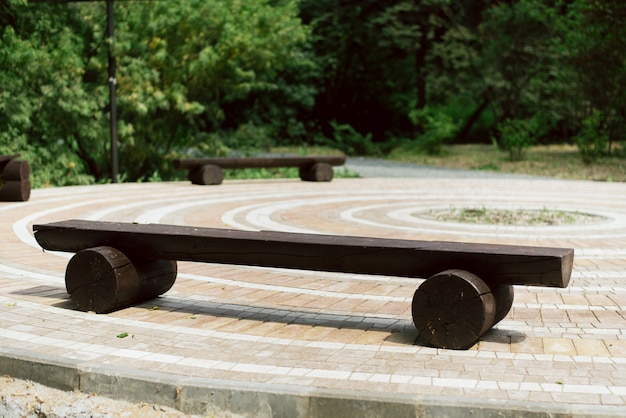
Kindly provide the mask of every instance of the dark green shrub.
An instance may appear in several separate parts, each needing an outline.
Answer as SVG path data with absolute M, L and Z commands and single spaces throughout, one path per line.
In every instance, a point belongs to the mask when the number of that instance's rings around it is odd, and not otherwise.
M 370 133 L 363 135 L 354 129 L 351 125 L 345 124 L 340 124 L 334 121 L 330 122 L 333 129 L 333 140 L 321 139 L 321 145 L 326 145 L 338 149 L 348 155 L 372 155 L 376 153 L 376 147 L 372 140 L 372 134 Z
M 539 133 L 539 125 L 535 119 L 508 119 L 503 121 L 499 124 L 497 129 L 500 136 L 500 141 L 499 146 L 509 153 L 509 157 L 511 161 L 518 161 L 522 160 L 524 152 L 530 146 L 536 144 Z
M 414 110 L 409 113 L 409 117 L 412 123 L 416 126 L 421 126 L 423 132 L 417 135 L 416 142 L 416 147 L 429 155 L 437 155 L 441 154 L 445 143 L 453 138 L 458 130 L 458 124 L 448 115 L 442 112 L 433 112 L 427 108 L 422 110 Z
M 603 121 L 602 114 L 598 111 L 594 111 L 592 115 L 583 120 L 581 129 L 578 134 L 573 138 L 585 163 L 591 163 L 601 156 L 606 155 L 609 142 L 609 136 L 608 131 Z

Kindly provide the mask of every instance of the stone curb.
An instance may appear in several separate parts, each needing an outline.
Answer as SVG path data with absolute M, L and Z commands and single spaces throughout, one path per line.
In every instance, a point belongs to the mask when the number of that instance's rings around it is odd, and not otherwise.
M 397 394 L 393 395 L 345 390 L 340 391 L 315 388 L 195 378 L 102 365 L 85 362 L 76 362 L 56 357 L 0 347 L 0 373 L 16 378 L 29 380 L 50 387 L 66 391 L 78 391 L 130 402 L 142 402 L 158 404 L 178 409 L 186 414 L 247 417 L 324 418 L 331 416 L 335 418 L 373 417 L 416 418 L 467 417 L 512 417 L 597 418 L 622 417 L 626 415 L 626 407 L 557 405 L 551 404 L 493 400 L 489 401 L 450 397 Z

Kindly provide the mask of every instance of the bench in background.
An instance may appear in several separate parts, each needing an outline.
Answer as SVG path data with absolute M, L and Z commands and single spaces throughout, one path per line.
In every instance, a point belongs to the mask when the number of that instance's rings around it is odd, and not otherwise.
M 345 156 L 313 156 L 299 157 L 276 156 L 271 157 L 213 158 L 201 158 L 177 159 L 173 161 L 174 168 L 189 170 L 188 178 L 193 184 L 204 185 L 218 185 L 222 183 L 224 177 L 222 169 L 265 168 L 294 167 L 299 168 L 299 175 L 302 181 L 325 182 L 331 181 L 334 175 L 333 166 L 342 166 L 345 162 Z

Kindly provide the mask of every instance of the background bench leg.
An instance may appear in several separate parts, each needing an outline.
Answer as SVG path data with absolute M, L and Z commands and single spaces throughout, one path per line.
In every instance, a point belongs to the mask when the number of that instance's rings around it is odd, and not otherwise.
M 132 261 L 117 249 L 106 246 L 101 246 L 80 251 L 73 256 L 68 264 L 65 277 L 66 287 L 71 299 L 79 310 L 87 312 L 106 313 L 136 304 L 153 298 L 168 291 L 175 282 L 177 271 L 176 261 L 164 260 Z
M 304 166 L 300 167 L 299 172 L 300 179 L 304 181 L 321 182 L 330 182 L 333 178 L 334 174 L 333 167 L 329 164 L 319 162 L 309 166 Z
M 29 180 L 23 180 L 19 181 L 13 180 L 6 180 L 2 183 L 0 180 L 0 201 L 10 201 L 14 202 L 21 201 L 25 201 L 29 200 L 30 195 L 31 191 L 31 184 Z
M 202 185 L 218 185 L 222 183 L 224 178 L 223 172 L 220 166 L 216 165 L 209 164 L 198 167 L 189 170 L 189 179 L 193 184 Z
M 494 322 L 496 309 L 496 302 L 488 285 L 475 275 L 463 270 L 447 270 L 431 277 L 421 284 L 415 293 L 412 305 L 412 311 L 413 321 L 419 333 L 418 339 L 421 343 L 440 348 L 459 349 L 466 349 L 475 343 L 483 334 L 489 330 Z
M 30 174 L 30 167 L 28 161 L 22 160 L 14 160 L 9 162 L 0 173 L 0 201 L 25 201 L 29 200 L 31 191 Z
M 30 176 L 30 167 L 28 161 L 24 160 L 13 160 L 8 163 L 4 169 L 1 174 L 4 180 L 15 180 L 19 181 L 24 180 L 28 180 Z

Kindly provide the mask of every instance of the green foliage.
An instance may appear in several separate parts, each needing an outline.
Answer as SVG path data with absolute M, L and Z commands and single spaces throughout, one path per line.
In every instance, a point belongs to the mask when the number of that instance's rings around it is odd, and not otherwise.
M 271 127 L 267 126 L 258 126 L 251 124 L 243 124 L 233 131 L 220 131 L 206 135 L 206 140 L 198 144 L 198 148 L 203 151 L 198 155 L 204 155 L 215 156 L 237 154 L 248 156 L 257 154 L 260 152 L 268 152 L 274 143 Z
M 438 13 L 448 0 L 434 0 L 419 2 L 404 0 L 389 2 L 370 0 L 356 2 L 338 2 L 334 0 L 302 0 L 301 15 L 306 23 L 313 25 L 314 52 L 320 69 L 320 76 L 314 81 L 317 92 L 314 115 L 326 136 L 332 136 L 334 128 L 331 122 L 350 126 L 362 134 L 371 133 L 373 142 L 380 142 L 394 136 L 407 136 L 412 129 L 407 117 L 406 108 L 423 107 L 426 94 L 426 79 L 432 67 L 426 64 L 426 57 L 442 23 Z
M 348 155 L 356 156 L 371 155 L 376 154 L 376 148 L 372 141 L 372 134 L 363 135 L 355 130 L 352 126 L 345 124 L 340 124 L 332 120 L 330 123 L 333 129 L 333 135 L 331 140 L 325 139 L 319 139 L 320 145 L 328 146 L 339 150 Z
M 584 162 L 588 164 L 593 162 L 602 156 L 607 154 L 609 142 L 609 136 L 607 128 L 600 111 L 594 111 L 592 115 L 582 121 L 582 127 L 578 134 L 573 138 L 578 148 Z
M 75 16 L 72 10 L 51 5 L 11 2 L 4 6 L 3 15 L 11 17 L 0 27 L 0 66 L 4 69 L 0 74 L 0 147 L 5 152 L 20 153 L 32 163 L 34 187 L 49 184 L 57 185 L 83 184 L 99 180 L 104 170 L 106 149 L 102 142 L 106 129 L 102 112 L 106 99 L 103 88 L 82 82 L 90 73 L 89 67 L 85 62 L 86 46 L 82 37 L 77 33 L 84 29 L 82 21 Z
M 264 141 L 255 147 L 267 147 L 271 133 L 257 134 L 262 130 L 279 130 L 303 137 L 307 128 L 298 120 L 298 110 L 312 105 L 312 89 L 302 85 L 301 70 L 314 67 L 303 51 L 309 33 L 297 17 L 297 1 L 188 0 L 176 3 L 115 3 L 116 29 L 114 43 L 109 43 L 105 31 L 105 9 L 97 3 L 63 4 L 29 3 L 11 0 L 2 2 L 0 57 L 0 146 L 22 153 L 32 151 L 39 160 L 36 170 L 68 160 L 77 171 L 73 181 L 49 168 L 51 184 L 84 183 L 83 172 L 93 181 L 103 181 L 109 172 L 108 53 L 112 51 L 117 63 L 118 132 L 121 177 L 131 181 L 173 175 L 162 158 L 196 147 L 198 140 L 209 140 L 216 153 L 230 146 L 248 146 L 261 137 Z M 274 102 L 297 110 L 282 112 Z M 245 134 L 254 125 L 257 132 Z M 210 137 L 217 132 L 219 139 Z
M 481 29 L 481 35 L 485 40 L 480 56 L 480 64 L 482 71 L 485 91 L 496 112 L 497 120 L 516 119 L 529 119 L 542 114 L 547 115 L 555 121 L 564 117 L 560 99 L 569 86 L 567 82 L 567 74 L 563 74 L 566 52 L 558 41 L 557 23 L 558 19 L 555 9 L 542 0 L 522 0 L 515 2 L 502 2 L 492 6 L 486 11 Z
M 421 110 L 413 110 L 409 113 L 409 117 L 414 125 L 421 127 L 422 133 L 418 134 L 415 142 L 416 148 L 429 155 L 438 155 L 442 153 L 443 145 L 455 136 L 458 129 L 458 124 L 453 121 L 452 117 L 440 111 L 434 111 L 429 108 Z
M 608 134 L 608 150 L 612 148 L 613 144 L 624 139 L 624 116 L 626 112 L 626 92 L 623 87 L 626 82 L 626 47 L 623 41 L 626 36 L 626 3 L 619 0 L 594 1 L 590 0 L 576 0 L 571 7 L 569 17 L 566 23 L 563 38 L 570 53 L 569 67 L 573 70 L 576 94 L 572 101 L 579 113 L 588 114 L 589 107 L 601 112 L 604 126 Z M 583 130 L 594 129 L 583 126 Z M 596 158 L 589 155 L 585 158 Z M 590 135 L 584 132 L 583 136 Z
M 509 159 L 512 161 L 521 161 L 525 150 L 536 143 L 539 132 L 539 125 L 535 119 L 507 119 L 499 124 L 497 129 L 500 136 L 500 146 L 509 153 Z
M 321 141 L 352 155 L 369 155 L 395 146 L 393 138 L 411 138 L 411 152 L 439 154 L 446 143 L 484 140 L 498 124 L 500 145 L 509 151 L 511 158 L 521 158 L 525 148 L 535 140 L 576 139 L 584 158 L 591 161 L 604 153 L 617 152 L 626 132 L 626 46 L 626 3 L 619 0 L 522 0 L 514 2 L 427 0 L 337 2 L 333 0 L 184 0 L 180 2 L 115 2 L 115 41 L 107 40 L 105 7 L 99 2 L 58 3 L 0 0 L 0 153 L 21 153 L 31 161 L 36 186 L 78 184 L 107 181 L 110 167 L 108 54 L 112 52 L 117 64 L 118 129 L 121 178 L 130 181 L 167 180 L 181 177 L 168 161 L 173 157 L 195 155 L 255 154 L 275 145 L 309 145 Z M 592 118 L 580 121 L 595 108 L 600 112 L 601 125 Z
M 446 103 L 437 107 L 438 112 L 448 115 L 454 121 L 458 128 L 455 134 L 455 140 L 478 142 L 489 142 L 490 138 L 489 133 L 494 126 L 496 121 L 493 111 L 490 107 L 485 106 L 481 110 L 480 105 L 474 98 L 467 96 L 455 96 L 447 99 Z M 467 131 L 467 137 L 458 138 L 461 127 L 468 123 L 472 124 L 466 127 Z M 474 118 L 472 123 L 468 120 Z
M 207 148 L 218 154 L 226 147 L 261 148 L 267 147 L 270 134 L 256 122 L 255 110 L 263 100 L 258 98 L 277 92 L 283 87 L 280 76 L 285 69 L 303 65 L 298 49 L 307 40 L 307 33 L 296 17 L 297 10 L 295 1 L 273 2 L 262 0 L 243 2 L 232 0 L 190 0 L 179 3 L 122 3 L 116 52 L 120 57 L 120 74 L 118 82 L 120 101 L 120 117 L 125 127 L 120 136 L 122 155 L 131 180 L 155 169 L 160 157 L 172 151 L 182 152 L 202 139 L 209 141 Z

